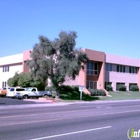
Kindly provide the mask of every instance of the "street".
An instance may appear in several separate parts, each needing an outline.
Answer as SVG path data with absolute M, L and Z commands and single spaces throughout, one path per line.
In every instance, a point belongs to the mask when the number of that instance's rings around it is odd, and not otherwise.
M 4 97 L 0 97 L 0 106 L 14 105 L 18 105 L 31 104 L 38 104 L 39 102 L 28 101 L 28 102 L 23 100 L 13 99 Z
M 140 128 L 140 101 L 134 101 L 124 102 L 99 102 L 74 104 L 63 106 L 50 106 L 36 107 L 38 106 L 33 107 L 13 108 L 15 109 L 9 108 L 0 108 L 0 140 L 43 140 L 47 139 L 54 140 L 128 140 L 127 133 L 129 129 L 134 128 L 137 132 Z

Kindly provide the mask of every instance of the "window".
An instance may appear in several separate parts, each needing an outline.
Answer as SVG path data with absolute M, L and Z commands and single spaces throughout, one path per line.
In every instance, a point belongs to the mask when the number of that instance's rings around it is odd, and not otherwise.
M 93 81 L 87 81 L 87 83 L 86 88 L 89 89 L 89 88 L 92 89 L 97 89 L 97 82 Z
M 117 72 L 121 72 L 125 73 L 126 69 L 125 71 L 125 66 L 121 65 L 117 65 Z
M 138 67 L 131 67 L 130 65 L 129 69 L 129 73 L 137 74 L 138 72 Z
M 15 89 L 14 88 L 10 88 L 10 91 L 14 91 Z
M 112 86 L 112 82 L 105 82 L 105 87 L 109 85 Z
M 119 72 L 119 65 L 117 65 L 117 72 Z
M 112 64 L 106 63 L 106 71 L 112 71 Z
M 121 86 L 126 87 L 125 84 L 126 83 L 116 83 L 116 90 L 119 91 Z M 125 90 L 124 89 L 124 91 L 125 91 Z
M 5 88 L 7 84 L 8 83 L 4 81 L 3 83 L 2 81 L 2 88 Z
M 98 64 L 96 63 L 94 63 L 94 74 L 97 75 L 98 75 Z
M 120 65 L 120 72 L 122 72 L 122 65 Z
M 32 92 L 35 92 L 36 90 L 37 89 L 32 89 Z
M 23 88 L 10 88 L 10 91 L 25 91 L 25 89 Z
M 25 89 L 23 88 L 17 88 L 16 91 L 25 91 Z
M 125 66 L 123 66 L 123 71 L 125 74 Z
M 115 83 L 118 85 L 124 85 L 125 87 L 125 83 Z
M 113 91 L 112 82 L 105 82 L 105 89 L 108 91 Z
M 129 83 L 129 89 L 130 87 L 130 86 L 134 85 L 137 86 L 137 83 Z
M 98 75 L 98 63 L 92 62 L 87 62 L 87 75 Z
M 7 65 L 8 66 L 3 66 L 3 72 L 9 72 L 9 66 Z

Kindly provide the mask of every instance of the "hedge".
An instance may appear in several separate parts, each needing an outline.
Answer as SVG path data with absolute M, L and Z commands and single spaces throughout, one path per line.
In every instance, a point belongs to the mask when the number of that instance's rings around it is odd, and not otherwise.
M 91 96 L 106 96 L 106 94 L 104 90 L 100 89 L 101 90 L 95 89 L 88 89 L 91 94 Z

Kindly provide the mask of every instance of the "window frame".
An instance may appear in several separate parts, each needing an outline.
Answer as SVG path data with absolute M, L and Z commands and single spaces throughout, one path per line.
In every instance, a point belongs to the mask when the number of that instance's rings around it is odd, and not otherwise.
M 98 74 L 98 63 L 96 62 L 89 61 L 87 62 L 86 73 L 88 75 L 93 75 L 97 76 Z
M 9 65 L 5 65 L 4 67 L 3 65 L 3 69 L 2 72 L 9 72 L 10 68 L 9 70 Z
M 112 64 L 110 63 L 106 63 L 105 70 L 108 71 L 113 71 L 112 66 Z
M 116 71 L 122 73 L 126 73 L 126 66 L 125 65 L 121 65 L 117 64 L 117 66 Z

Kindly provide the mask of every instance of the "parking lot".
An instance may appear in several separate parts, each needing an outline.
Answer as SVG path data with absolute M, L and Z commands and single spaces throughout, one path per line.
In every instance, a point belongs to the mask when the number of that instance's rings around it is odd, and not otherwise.
M 8 98 L 4 97 L 0 97 L 0 106 L 11 105 L 18 105 L 31 104 L 38 104 L 41 102 L 28 101 L 16 99 Z M 35 98 L 34 100 L 36 100 Z

